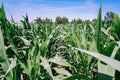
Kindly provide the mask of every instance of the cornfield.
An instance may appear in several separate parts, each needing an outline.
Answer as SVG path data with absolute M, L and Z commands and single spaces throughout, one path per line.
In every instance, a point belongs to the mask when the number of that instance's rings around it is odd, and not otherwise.
M 16 23 L 13 18 L 10 22 L 7 20 L 3 4 L 0 9 L 0 80 L 120 80 L 120 18 L 118 15 L 114 14 L 114 21 L 110 23 L 105 23 L 102 19 L 102 7 L 100 7 L 98 15 L 97 20 L 90 23 L 84 23 L 78 24 L 74 23 L 62 24 L 57 25 L 53 23 L 54 24 L 45 24 L 41 23 L 37 24 L 33 23 L 33 24 L 29 22 L 29 19 L 27 15 L 21 20 L 21 24 L 16 24 Z

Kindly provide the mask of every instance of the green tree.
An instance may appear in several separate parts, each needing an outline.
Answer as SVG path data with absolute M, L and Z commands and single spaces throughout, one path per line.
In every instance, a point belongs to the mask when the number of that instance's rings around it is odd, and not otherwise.
M 108 28 L 109 27 L 113 24 L 114 20 L 114 14 L 116 13 L 112 12 L 107 12 L 104 18 L 104 23 L 108 24 L 107 25 L 106 27 Z
M 50 19 L 46 17 L 46 18 L 42 20 L 42 23 L 47 24 L 51 24 L 52 23 L 52 19 Z
M 92 22 L 89 20 L 85 20 L 84 23 L 89 24 Z
M 59 16 L 57 16 L 55 22 L 57 24 L 62 24 L 62 18 Z
M 57 24 L 65 24 L 69 23 L 68 18 L 67 17 L 63 17 L 57 16 L 55 22 Z
M 116 13 L 112 12 L 107 12 L 104 18 L 104 21 L 108 23 L 112 23 L 114 19 L 114 14 Z
M 62 19 L 62 23 L 65 24 L 69 23 L 69 22 L 67 17 L 63 17 Z
M 81 24 L 83 22 L 82 19 L 78 18 L 80 19 L 75 20 L 74 18 L 71 22 L 72 23 Z
M 38 17 L 33 21 L 37 24 L 42 23 L 42 21 L 41 17 Z

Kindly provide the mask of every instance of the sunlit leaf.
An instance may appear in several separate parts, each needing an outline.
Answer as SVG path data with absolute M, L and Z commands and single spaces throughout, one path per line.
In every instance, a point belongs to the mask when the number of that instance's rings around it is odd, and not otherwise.
M 61 59 L 63 58 L 59 56 L 55 56 L 54 58 L 50 58 L 49 61 L 63 66 L 71 66 L 65 59 Z

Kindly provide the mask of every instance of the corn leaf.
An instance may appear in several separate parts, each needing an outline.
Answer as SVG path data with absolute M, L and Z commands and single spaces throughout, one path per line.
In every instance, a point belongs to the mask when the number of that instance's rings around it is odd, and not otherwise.
M 6 53 L 4 45 L 4 43 L 2 33 L 0 28 L 0 66 L 2 67 L 0 67 L 2 71 L 0 71 L 0 78 L 2 76 L 7 72 L 9 65 L 8 59 Z M 12 75 L 13 74 L 9 73 L 8 74 L 6 77 L 7 78 L 5 79 L 12 80 Z
M 86 50 L 78 48 L 72 47 L 70 46 L 72 45 L 67 45 L 71 47 L 71 48 L 75 48 L 73 49 L 83 52 L 96 58 L 106 63 L 115 69 L 119 71 L 120 71 L 120 62 L 119 61 L 114 59 L 110 57 L 105 56 L 99 53 L 93 52 Z
M 100 40 L 101 42 L 100 38 L 101 32 L 102 21 L 101 17 L 102 15 L 102 7 L 100 5 L 100 7 L 97 19 L 96 32 L 95 36 L 96 34 L 96 39 L 97 47 L 98 51 L 100 51 Z
M 82 79 L 89 80 L 93 80 L 91 78 L 83 74 L 78 74 L 74 75 L 64 79 L 62 80 L 77 80 Z
M 55 56 L 54 58 L 50 58 L 49 61 L 63 66 L 70 66 L 68 67 L 72 66 L 64 59 L 63 59 L 59 56 Z
M 54 68 L 56 71 L 57 72 L 63 75 L 70 76 L 72 76 L 72 74 L 63 68 Z

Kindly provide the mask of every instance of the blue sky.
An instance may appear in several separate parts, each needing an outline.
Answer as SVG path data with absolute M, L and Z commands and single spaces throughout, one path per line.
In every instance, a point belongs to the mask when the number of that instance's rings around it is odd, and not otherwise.
M 25 16 L 27 13 L 29 17 L 30 22 L 31 21 L 37 17 L 45 18 L 46 17 L 50 18 L 54 20 L 55 20 L 56 16 L 65 16 L 69 18 L 69 20 L 71 20 L 75 18 L 77 19 L 80 18 L 84 20 L 89 19 L 91 20 L 97 17 L 98 12 L 100 5 L 101 1 L 102 3 L 102 10 L 103 16 L 104 16 L 106 12 L 111 11 L 112 11 L 120 15 L 120 0 L 0 0 L 0 4 L 1 6 L 3 2 L 4 4 L 4 5 L 7 17 L 10 21 L 11 17 L 11 13 L 13 17 L 16 21 L 22 20 L 20 19 L 23 19 L 22 16 Z

